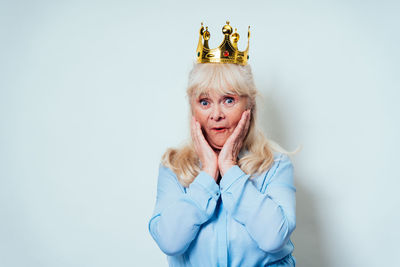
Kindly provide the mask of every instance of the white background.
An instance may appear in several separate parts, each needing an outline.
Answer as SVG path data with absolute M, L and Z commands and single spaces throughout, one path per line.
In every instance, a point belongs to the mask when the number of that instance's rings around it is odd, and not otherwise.
M 291 151 L 301 144 L 304 149 L 293 158 L 297 191 L 297 228 L 293 235 L 298 266 L 336 266 L 341 267 L 400 266 L 398 251 L 400 216 L 399 172 L 398 163 L 400 64 L 399 3 L 395 1 L 180 1 L 0 1 L 0 267 L 27 266 L 34 267 L 167 266 L 166 259 L 149 234 L 147 224 L 154 208 L 158 167 L 162 153 L 170 146 L 177 146 L 188 137 L 188 107 L 185 92 L 188 73 L 194 61 L 201 20 L 208 25 L 211 33 L 211 47 L 217 46 L 222 39 L 221 29 L 228 18 L 241 35 L 238 48 L 245 49 L 247 26 L 251 24 L 250 60 L 257 86 L 264 98 L 259 104 L 260 124 L 267 135 Z

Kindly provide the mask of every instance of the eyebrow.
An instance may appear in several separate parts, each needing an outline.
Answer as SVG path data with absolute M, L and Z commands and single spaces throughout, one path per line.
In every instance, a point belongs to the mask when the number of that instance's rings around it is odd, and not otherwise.
M 220 95 L 219 95 L 220 97 L 227 96 L 234 96 L 239 97 L 241 96 L 236 93 L 232 92 L 228 92 Z M 208 98 L 209 96 L 209 94 L 207 93 L 202 93 L 197 97 L 200 98 L 204 97 Z
M 209 97 L 209 94 L 207 93 L 202 93 L 198 96 L 199 98 L 204 97 Z

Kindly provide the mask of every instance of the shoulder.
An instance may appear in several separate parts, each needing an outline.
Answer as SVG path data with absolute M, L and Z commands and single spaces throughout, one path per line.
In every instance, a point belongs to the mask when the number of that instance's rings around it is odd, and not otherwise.
M 278 152 L 274 151 L 273 154 L 274 161 L 274 165 L 280 165 L 282 163 L 288 164 L 292 164 L 291 158 L 286 154 L 281 152 Z
M 266 171 L 259 175 L 254 175 L 252 180 L 262 193 L 264 193 L 268 187 L 271 187 L 271 185 L 283 184 L 293 186 L 293 168 L 291 160 L 287 154 L 279 152 L 272 151 L 273 153 L 272 163 Z
M 274 160 L 274 162 L 268 174 L 269 178 L 268 180 L 272 180 L 282 177 L 280 176 L 284 176 L 290 179 L 292 179 L 294 166 L 293 168 L 293 166 L 292 161 L 288 155 L 280 152 L 273 152 Z
M 159 164 L 159 173 L 163 173 L 168 174 L 166 173 L 170 174 L 175 175 L 174 172 L 161 161 Z
M 159 164 L 158 183 L 158 188 L 174 188 L 178 190 L 179 191 L 183 191 L 183 187 L 179 181 L 176 174 L 170 168 L 166 166 L 162 163 Z
M 158 173 L 159 179 L 167 179 L 174 180 L 178 181 L 177 175 L 175 173 L 172 169 L 162 162 L 160 162 L 159 167 L 159 175 Z

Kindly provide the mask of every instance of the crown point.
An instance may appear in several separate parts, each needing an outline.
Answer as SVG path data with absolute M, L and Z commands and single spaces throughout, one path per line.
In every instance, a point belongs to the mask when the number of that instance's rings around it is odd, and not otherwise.
M 232 32 L 232 27 L 228 24 L 226 25 L 222 28 L 223 35 L 224 34 L 228 34 L 229 36 Z
M 239 35 L 235 30 L 235 34 L 234 32 L 231 37 L 233 42 L 236 43 L 237 43 L 240 37 Z
M 204 40 L 209 40 L 210 38 L 210 32 L 208 31 L 208 27 L 206 27 L 206 31 L 204 31 L 203 36 Z
M 228 26 L 230 22 L 227 20 L 226 23 Z

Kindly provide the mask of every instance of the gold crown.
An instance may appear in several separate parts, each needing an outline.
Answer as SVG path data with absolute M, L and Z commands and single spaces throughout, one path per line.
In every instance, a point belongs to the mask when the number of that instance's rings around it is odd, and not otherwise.
M 201 23 L 201 27 L 199 33 L 200 34 L 197 49 L 197 63 L 231 63 L 235 64 L 246 65 L 249 57 L 248 53 L 249 47 L 250 29 L 250 25 L 248 28 L 248 38 L 247 47 L 245 51 L 239 51 L 237 45 L 240 36 L 238 35 L 236 27 L 234 32 L 232 35 L 232 28 L 229 24 L 228 20 L 225 25 L 222 29 L 222 33 L 224 34 L 224 39 L 220 45 L 216 48 L 212 49 L 209 48 L 208 41 L 210 38 L 210 34 L 208 30 L 208 26 L 204 31 L 203 23 Z

